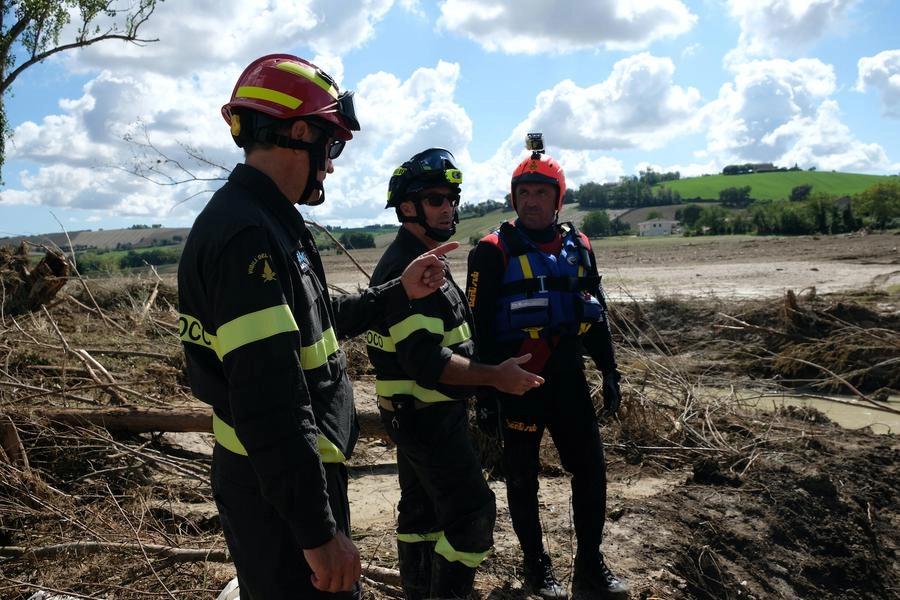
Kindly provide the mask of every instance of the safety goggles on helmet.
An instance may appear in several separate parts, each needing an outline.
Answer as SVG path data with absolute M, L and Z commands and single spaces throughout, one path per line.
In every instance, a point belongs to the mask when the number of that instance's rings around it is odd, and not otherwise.
M 415 155 L 395 169 L 389 182 L 388 199 L 386 207 L 396 207 L 410 196 L 430 187 L 448 186 L 458 193 L 462 180 L 462 171 L 456 167 L 454 156 L 448 150 L 441 148 L 430 148 Z

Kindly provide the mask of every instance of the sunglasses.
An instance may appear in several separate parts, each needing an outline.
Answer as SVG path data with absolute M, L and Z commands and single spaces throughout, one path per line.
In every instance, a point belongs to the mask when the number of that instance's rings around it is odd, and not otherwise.
M 326 144 L 326 154 L 329 159 L 334 160 L 338 158 L 342 153 L 346 145 L 346 141 L 332 138 L 333 130 L 326 129 L 318 122 L 313 123 L 308 121 L 309 124 L 315 129 L 320 132 L 320 137 L 331 138 Z
M 459 194 L 448 194 L 430 193 L 425 195 L 421 195 L 419 198 L 420 201 L 432 207 L 437 208 L 442 207 L 445 201 L 449 202 L 450 206 L 455 209 L 460 204 L 460 198 Z
M 342 153 L 346 145 L 346 141 L 344 140 L 335 139 L 330 142 L 327 147 L 327 154 L 330 160 L 334 160 L 338 158 Z

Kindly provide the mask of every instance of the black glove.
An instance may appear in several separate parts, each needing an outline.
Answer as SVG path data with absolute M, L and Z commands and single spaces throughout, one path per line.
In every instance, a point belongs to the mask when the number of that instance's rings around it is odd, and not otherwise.
M 602 392 L 603 398 L 603 417 L 606 418 L 614 416 L 618 410 L 621 399 L 621 393 L 619 383 L 621 376 L 617 370 L 603 372 Z
M 475 411 L 476 422 L 478 427 L 484 434 L 494 438 L 500 437 L 500 423 L 498 402 L 495 395 L 491 391 L 479 389 L 476 394 Z

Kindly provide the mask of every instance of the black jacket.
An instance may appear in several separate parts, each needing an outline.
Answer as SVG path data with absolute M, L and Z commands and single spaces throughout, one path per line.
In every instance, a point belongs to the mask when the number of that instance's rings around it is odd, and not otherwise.
M 376 373 L 376 391 L 379 396 L 397 399 L 410 396 L 424 402 L 437 402 L 466 398 L 474 392 L 474 388 L 442 384 L 438 380 L 453 353 L 472 359 L 474 352 L 474 344 L 471 338 L 471 314 L 462 291 L 452 279 L 449 270 L 445 267 L 446 281 L 439 291 L 424 298 L 411 301 L 407 309 L 381 321 L 366 334 L 368 354 Z M 405 228 L 401 227 L 395 239 L 387 248 L 376 266 L 371 280 L 372 284 L 379 284 L 397 276 L 416 257 L 427 250 L 426 246 Z
M 247 454 L 257 475 L 261 492 L 286 520 L 303 548 L 320 546 L 334 535 L 334 522 L 328 505 L 322 462 L 340 462 L 351 454 L 359 433 L 344 353 L 338 348 L 337 339 L 364 332 L 372 317 L 409 304 L 402 286 L 397 281 L 353 295 L 330 298 L 319 253 L 300 213 L 265 174 L 244 164 L 236 166 L 225 185 L 219 189 L 193 224 L 179 265 L 178 282 L 182 338 L 193 395 L 212 406 L 219 424 L 238 441 L 238 454 Z M 224 439 L 217 430 L 217 441 Z

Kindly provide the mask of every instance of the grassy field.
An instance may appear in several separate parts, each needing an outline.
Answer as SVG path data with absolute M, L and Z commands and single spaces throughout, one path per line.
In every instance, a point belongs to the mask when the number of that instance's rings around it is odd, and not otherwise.
M 847 173 L 808 171 L 788 171 L 737 175 L 712 175 L 665 182 L 661 186 L 679 193 L 684 201 L 697 198 L 708 200 L 718 200 L 720 191 L 729 188 L 741 188 L 747 186 L 751 188 L 751 199 L 788 199 L 793 188 L 805 185 L 812 185 L 812 194 L 825 194 L 838 197 L 854 195 L 877 183 L 891 181 L 900 182 L 900 176 L 884 176 Z

